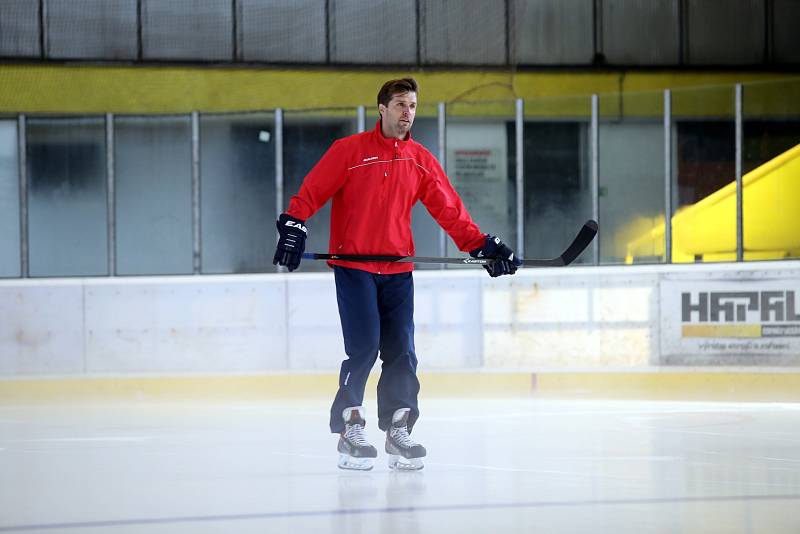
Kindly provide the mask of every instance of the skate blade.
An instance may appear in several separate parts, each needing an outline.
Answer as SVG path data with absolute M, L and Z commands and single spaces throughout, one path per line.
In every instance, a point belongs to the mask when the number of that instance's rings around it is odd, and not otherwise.
M 389 455 L 388 460 L 388 465 L 391 469 L 399 471 L 417 471 L 423 469 L 424 465 L 421 458 L 415 458 L 407 459 L 399 455 Z
M 373 468 L 373 458 L 357 458 L 344 454 L 339 454 L 338 468 L 348 470 L 369 471 Z

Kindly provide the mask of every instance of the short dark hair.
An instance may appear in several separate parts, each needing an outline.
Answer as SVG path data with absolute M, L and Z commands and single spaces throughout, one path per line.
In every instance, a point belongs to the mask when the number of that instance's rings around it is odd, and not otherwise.
M 418 85 L 415 79 L 411 78 L 404 78 L 386 81 L 380 90 L 377 96 L 377 100 L 378 104 L 388 105 L 393 96 L 410 92 L 418 92 Z

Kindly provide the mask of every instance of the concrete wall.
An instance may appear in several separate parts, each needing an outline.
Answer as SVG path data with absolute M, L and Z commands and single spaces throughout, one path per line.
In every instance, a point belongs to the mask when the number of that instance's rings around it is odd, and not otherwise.
M 277 371 L 335 371 L 344 355 L 331 273 L 316 274 L 16 280 L 0 281 L 0 377 L 221 373 L 259 373 Z M 768 345 L 726 344 L 708 339 L 681 338 L 680 296 L 669 292 L 707 287 L 748 293 L 770 290 L 782 307 L 790 293 L 800 295 L 800 261 L 740 264 L 526 269 L 514 276 L 491 280 L 483 271 L 416 271 L 416 348 L 422 369 L 584 369 L 631 370 L 671 365 L 800 365 L 799 336 L 770 339 Z M 771 315 L 770 325 L 779 319 L 791 327 L 791 317 Z M 754 326 L 740 324 L 738 331 L 752 332 Z M 742 321 L 760 321 L 749 315 Z M 791 301 L 796 311 L 800 299 Z

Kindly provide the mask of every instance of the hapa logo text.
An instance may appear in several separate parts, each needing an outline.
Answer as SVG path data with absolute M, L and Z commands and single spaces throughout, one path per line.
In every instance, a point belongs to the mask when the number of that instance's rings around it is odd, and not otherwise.
M 769 322 L 800 321 L 800 312 L 796 309 L 795 290 L 777 291 L 707 292 L 699 292 L 695 294 L 691 292 L 681 292 L 682 322 L 724 322 L 728 323 L 754 321 Z

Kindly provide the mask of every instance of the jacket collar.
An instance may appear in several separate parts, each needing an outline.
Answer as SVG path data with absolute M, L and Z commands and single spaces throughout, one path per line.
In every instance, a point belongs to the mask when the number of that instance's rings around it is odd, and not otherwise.
M 392 149 L 397 141 L 397 147 L 400 149 L 404 148 L 411 140 L 411 132 L 409 131 L 404 139 L 388 138 L 383 135 L 381 125 L 381 120 L 380 117 L 377 121 L 376 126 L 373 132 L 374 137 L 381 146 Z

